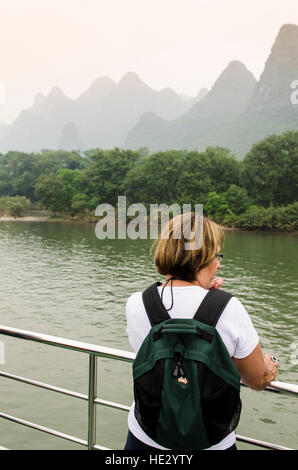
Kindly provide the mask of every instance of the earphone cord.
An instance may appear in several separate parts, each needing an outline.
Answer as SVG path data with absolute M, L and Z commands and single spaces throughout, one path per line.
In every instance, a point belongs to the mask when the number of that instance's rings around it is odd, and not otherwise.
M 171 280 L 170 288 L 171 286 L 171 304 L 170 308 L 166 309 L 166 311 L 168 311 L 172 309 L 173 305 L 173 280 L 176 278 L 173 276 L 169 278 L 166 282 L 162 289 L 161 296 L 161 301 L 163 301 L 163 293 L 164 289 Z

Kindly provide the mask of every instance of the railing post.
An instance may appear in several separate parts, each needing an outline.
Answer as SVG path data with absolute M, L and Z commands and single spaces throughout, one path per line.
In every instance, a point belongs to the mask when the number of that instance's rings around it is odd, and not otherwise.
M 95 400 L 97 397 L 97 356 L 93 355 L 94 354 L 89 354 L 89 380 L 88 403 L 88 450 L 92 450 L 96 442 L 96 407 Z

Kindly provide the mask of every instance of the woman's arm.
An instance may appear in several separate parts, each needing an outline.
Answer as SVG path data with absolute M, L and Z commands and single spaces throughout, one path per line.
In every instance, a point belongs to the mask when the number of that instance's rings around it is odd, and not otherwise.
M 260 344 L 258 344 L 251 354 L 245 358 L 241 359 L 232 358 L 233 361 L 241 376 L 242 382 L 251 388 L 258 391 L 262 390 L 268 386 L 276 377 L 278 373 L 278 363 L 273 360 L 269 354 L 263 356 Z

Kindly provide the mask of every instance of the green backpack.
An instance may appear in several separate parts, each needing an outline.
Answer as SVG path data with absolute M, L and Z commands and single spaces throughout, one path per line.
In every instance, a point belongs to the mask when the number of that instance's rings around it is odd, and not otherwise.
M 219 289 L 211 289 L 201 303 L 193 319 L 171 319 L 160 298 L 157 287 L 161 283 L 155 283 L 143 292 L 143 302 L 152 327 L 140 348 L 133 365 L 135 408 L 136 419 L 146 434 L 161 446 L 175 450 L 198 450 L 207 448 L 219 442 L 236 428 L 239 421 L 241 409 L 240 390 L 240 376 L 215 326 L 222 312 L 232 295 Z

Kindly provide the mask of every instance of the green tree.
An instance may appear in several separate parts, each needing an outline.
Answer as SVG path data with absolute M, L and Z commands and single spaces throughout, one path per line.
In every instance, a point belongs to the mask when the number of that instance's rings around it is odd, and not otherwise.
M 6 175 L 8 176 L 10 185 L 8 194 L 11 196 L 24 196 L 30 199 L 34 199 L 34 184 L 38 175 L 37 168 L 38 155 L 33 153 L 29 154 L 14 151 L 8 153 L 5 157 L 5 161 Z
M 118 195 L 124 194 L 125 188 L 123 183 L 125 179 L 127 172 L 133 167 L 139 156 L 138 152 L 116 148 L 115 149 L 106 151 L 99 149 L 92 150 L 85 153 L 90 160 L 90 165 L 86 172 L 86 179 L 88 186 L 87 193 L 89 200 L 91 200 L 102 203 L 108 203 L 113 205 L 117 205 Z
M 41 202 L 42 206 L 53 211 L 54 212 L 65 211 L 67 207 L 67 199 L 62 181 L 57 178 L 56 174 L 42 174 L 38 179 L 35 186 L 35 194 L 38 200 Z
M 90 162 L 88 157 L 81 156 L 79 152 L 72 151 L 54 150 L 43 150 L 38 157 L 38 174 L 45 174 L 54 173 L 60 169 L 68 169 L 72 170 L 79 169 L 85 169 L 89 166 Z
M 230 209 L 234 214 L 238 215 L 244 212 L 248 207 L 250 203 L 250 200 L 247 193 L 247 190 L 236 185 L 232 184 L 228 189 L 225 194 L 226 194 L 226 200 L 228 205 Z
M 30 200 L 23 196 L 19 196 L 11 197 L 7 196 L 9 197 L 1 197 L 0 200 L 0 213 L 3 214 L 7 214 L 16 217 L 23 217 L 29 208 L 31 204 Z
M 231 215 L 232 212 L 229 208 L 226 195 L 225 193 L 218 194 L 215 192 L 210 192 L 208 196 L 207 202 L 204 206 L 204 209 L 207 213 L 209 217 L 213 218 L 218 221 L 223 221 L 226 215 Z
M 18 195 L 27 197 L 34 201 L 35 199 L 35 185 L 39 177 L 43 174 L 53 174 L 60 169 L 68 169 L 72 170 L 79 169 L 85 169 L 89 164 L 89 159 L 81 156 L 78 152 L 52 151 L 43 151 L 40 153 L 32 153 L 28 154 L 21 152 L 12 151 L 0 157 L 0 195 L 5 195 L 14 196 Z
M 215 190 L 219 193 L 225 192 L 231 184 L 240 185 L 240 163 L 236 159 L 234 155 L 232 155 L 228 149 L 219 147 L 208 147 L 205 151 L 206 156 L 208 163 L 208 173 L 211 180 L 215 187 Z
M 38 179 L 35 188 L 37 198 L 40 200 L 43 206 L 55 212 L 64 212 L 62 211 L 72 212 L 73 208 L 76 213 L 79 207 L 82 207 L 82 200 L 86 201 L 88 196 L 84 193 L 86 182 L 84 172 L 80 170 L 60 169 L 54 174 L 47 175 L 43 174 Z M 78 200 L 81 200 L 80 204 L 78 204 Z M 77 203 L 76 204 L 72 207 L 73 203 Z
M 242 184 L 247 190 L 249 195 L 255 203 L 266 207 L 270 205 L 276 206 L 289 204 L 296 201 L 298 192 L 298 131 L 290 131 L 280 135 L 273 135 L 266 138 L 257 144 L 255 144 L 243 160 L 242 167 Z
M 203 152 L 196 151 L 184 153 L 182 167 L 179 179 L 176 187 L 179 200 L 181 204 L 185 202 L 190 203 L 206 204 L 209 192 L 214 192 L 221 193 L 227 190 L 230 185 L 239 183 L 240 171 L 239 163 L 236 161 L 234 156 L 230 155 L 227 149 L 216 147 L 217 148 L 209 147 Z
M 296 231 L 298 230 L 298 202 L 294 203 L 284 207 L 280 208 L 280 217 L 279 224 L 278 228 L 283 229 L 281 230 Z
M 84 212 L 90 208 L 90 201 L 88 201 L 88 198 L 86 194 L 82 193 L 76 193 L 72 196 L 71 203 L 71 212 L 75 214 L 78 213 Z M 91 208 L 93 208 L 92 206 L 91 204 Z
M 167 151 L 163 152 L 159 152 L 140 158 L 129 172 L 125 180 L 124 184 L 130 203 L 139 202 L 150 204 L 171 204 L 177 201 L 177 194 L 178 190 L 177 186 L 183 165 L 181 151 Z
M 0 196 L 5 196 L 11 194 L 12 190 L 12 186 L 11 181 L 7 167 L 4 162 L 5 157 L 1 157 L 0 162 Z
M 176 187 L 177 193 L 177 199 L 180 204 L 189 203 L 205 204 L 207 200 L 209 191 L 210 192 L 216 189 L 209 170 L 210 170 L 209 160 L 206 153 L 193 151 L 194 152 L 188 152 L 183 155 L 182 165 L 179 174 L 179 176 Z

